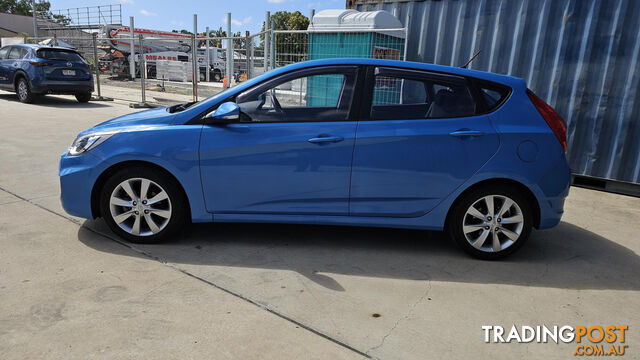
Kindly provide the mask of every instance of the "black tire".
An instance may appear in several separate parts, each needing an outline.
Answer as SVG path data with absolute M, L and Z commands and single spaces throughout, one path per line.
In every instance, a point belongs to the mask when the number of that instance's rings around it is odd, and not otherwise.
M 101 215 L 111 230 L 119 236 L 131 242 L 138 243 L 156 243 L 170 239 L 173 234 L 187 223 L 188 203 L 180 186 L 173 178 L 162 171 L 148 167 L 133 167 L 120 170 L 113 174 L 105 183 L 101 191 L 100 202 Z M 166 209 L 166 204 L 169 203 L 170 217 L 162 229 L 153 234 L 145 215 L 141 215 L 139 228 L 141 235 L 136 235 L 122 228 L 114 219 L 110 200 L 113 192 L 125 181 L 132 179 L 149 179 L 153 184 L 149 188 L 151 193 L 156 185 L 167 194 L 168 200 L 150 206 L 154 207 L 158 204 Z M 136 215 L 132 215 L 121 223 L 125 227 L 134 227 Z M 135 186 L 137 180 L 132 180 L 132 188 L 138 197 L 138 202 L 142 205 L 140 186 Z M 114 206 L 115 211 L 126 212 L 130 207 L 132 212 L 140 207 L 132 206 L 122 207 Z M 121 187 L 118 197 L 129 200 Z
M 29 103 L 33 102 L 34 98 L 34 94 L 32 92 L 30 88 L 29 81 L 25 77 L 21 76 L 18 80 L 16 84 L 16 88 L 15 88 L 19 101 L 23 103 Z
M 494 260 L 503 258 L 515 252 L 525 243 L 529 236 L 532 228 L 533 222 L 532 206 L 516 187 L 505 185 L 490 185 L 476 188 L 466 193 L 454 204 L 447 223 L 447 230 L 450 236 L 460 248 L 474 257 L 485 260 Z M 492 217 L 489 222 L 487 216 L 482 220 L 466 212 L 473 206 L 483 215 L 489 214 L 486 197 L 494 195 L 494 214 L 500 217 Z M 500 210 L 505 202 L 502 198 L 507 198 L 517 205 L 509 208 L 500 216 Z M 522 224 L 502 224 L 502 216 L 506 219 L 522 219 Z M 501 249 L 497 251 L 492 247 L 494 232 L 497 234 L 498 240 L 501 245 Z M 464 228 L 466 224 L 468 231 L 477 228 L 477 230 L 470 232 L 465 237 Z M 475 243 L 480 249 L 473 246 L 471 242 L 474 238 L 481 241 Z M 515 241 L 510 238 L 519 230 L 519 235 Z M 481 238 L 485 233 L 487 234 L 483 243 Z
M 84 103 L 88 102 L 91 98 L 91 92 L 81 92 L 74 95 L 79 103 Z
M 222 79 L 221 72 L 217 70 L 213 72 L 213 81 L 218 82 L 220 82 Z

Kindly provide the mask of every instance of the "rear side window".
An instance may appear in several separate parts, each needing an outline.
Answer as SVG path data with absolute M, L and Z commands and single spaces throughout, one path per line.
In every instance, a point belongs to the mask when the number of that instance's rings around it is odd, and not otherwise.
M 508 87 L 493 83 L 489 83 L 481 82 L 479 86 L 480 93 L 485 103 L 487 111 L 490 112 L 498 108 L 506 99 L 510 93 L 510 88 Z
M 0 60 L 6 58 L 10 49 L 10 47 L 5 47 L 0 49 Z
M 449 81 L 439 78 L 422 77 L 417 78 L 410 75 L 406 77 L 395 75 L 376 75 L 370 116 L 372 120 L 394 120 L 462 117 L 475 115 L 475 103 L 466 82 Z
M 26 54 L 26 49 L 19 47 L 13 47 L 9 53 L 7 59 L 23 59 Z
M 77 53 L 72 51 L 56 49 L 41 49 L 37 51 L 37 56 L 41 58 L 50 60 L 73 61 L 83 61 L 83 58 Z

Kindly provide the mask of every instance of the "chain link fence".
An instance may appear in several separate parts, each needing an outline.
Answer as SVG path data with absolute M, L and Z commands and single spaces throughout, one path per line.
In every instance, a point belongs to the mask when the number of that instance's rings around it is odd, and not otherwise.
M 260 75 L 270 70 L 302 61 L 332 58 L 369 58 L 402 60 L 406 58 L 406 29 L 347 30 L 343 31 L 276 30 L 268 29 L 259 33 L 230 37 L 210 37 L 166 32 L 163 36 L 145 33 L 138 28 L 132 38 L 128 27 L 121 31 L 108 34 L 104 29 L 100 32 L 74 31 L 72 37 L 66 34 L 37 38 L 24 37 L 25 43 L 38 44 L 71 48 L 79 52 L 90 65 L 95 77 L 95 94 L 98 99 L 103 95 L 124 99 L 141 104 L 156 103 L 172 103 L 198 100 L 216 93 L 226 88 Z M 290 101 L 306 97 L 303 93 L 310 83 L 290 83 L 291 88 L 278 90 L 291 92 Z M 335 82 L 329 77 L 308 80 L 316 85 L 325 82 L 328 87 Z M 133 44 L 133 57 L 129 56 Z

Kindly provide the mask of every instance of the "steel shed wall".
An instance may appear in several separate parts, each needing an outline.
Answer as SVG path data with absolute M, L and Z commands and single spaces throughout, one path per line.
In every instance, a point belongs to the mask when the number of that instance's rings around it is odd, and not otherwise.
M 357 10 L 366 11 L 384 9 L 395 15 L 409 30 L 407 60 L 457 66 L 463 64 L 478 50 L 482 53 L 471 63 L 470 68 L 522 77 L 535 93 L 554 107 L 567 120 L 568 128 L 569 162 L 574 173 L 615 180 L 640 183 L 640 75 L 640 1 L 627 0 L 449 0 L 401 1 L 373 1 L 351 0 Z

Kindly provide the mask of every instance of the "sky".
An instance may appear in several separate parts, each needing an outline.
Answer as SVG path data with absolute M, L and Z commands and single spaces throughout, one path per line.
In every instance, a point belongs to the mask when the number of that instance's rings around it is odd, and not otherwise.
M 129 16 L 134 16 L 135 27 L 167 31 L 185 29 L 191 31 L 193 27 L 193 13 L 198 14 L 198 32 L 203 32 L 208 25 L 211 31 L 221 26 L 226 30 L 226 12 L 232 12 L 232 32 L 243 32 L 247 30 L 253 33 L 260 31 L 264 20 L 266 11 L 274 12 L 283 10 L 290 11 L 299 11 L 306 16 L 310 15 L 311 8 L 317 11 L 328 9 L 344 9 L 346 0 L 314 0 L 310 1 L 300 0 L 211 0 L 207 1 L 185 0 L 172 1 L 150 0 L 85 0 L 81 2 L 76 0 L 50 0 L 52 10 L 91 6 L 115 4 L 122 4 L 122 20 L 123 24 L 129 25 Z

